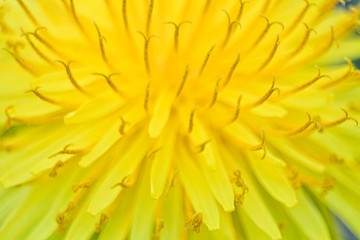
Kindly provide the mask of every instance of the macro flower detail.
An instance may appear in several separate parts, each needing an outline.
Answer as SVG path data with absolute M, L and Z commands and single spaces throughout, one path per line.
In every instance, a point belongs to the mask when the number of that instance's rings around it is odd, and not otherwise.
M 360 117 L 360 75 L 353 62 L 359 57 L 360 47 L 357 33 L 359 4 L 349 8 L 337 7 L 338 0 L 251 0 L 148 1 L 22 0 L 0 0 L 0 42 L 2 46 L 0 79 L 0 239 L 318 239 L 336 239 L 344 234 L 338 224 L 343 222 L 355 236 L 360 237 L 359 147 L 360 135 L 358 124 Z

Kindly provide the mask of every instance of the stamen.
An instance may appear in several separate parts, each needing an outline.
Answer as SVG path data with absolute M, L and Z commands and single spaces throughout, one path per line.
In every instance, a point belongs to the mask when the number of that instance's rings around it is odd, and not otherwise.
M 40 57 L 48 63 L 52 65 L 53 63 L 53 61 L 52 61 L 41 52 L 35 45 L 31 40 L 29 36 L 29 33 L 24 33 L 23 29 L 21 29 L 22 33 L 21 37 L 22 36 L 25 36 L 26 39 L 29 44 L 38 55 Z
M 334 188 L 335 180 L 333 177 L 328 177 L 324 180 L 320 194 L 321 197 L 325 197 L 328 193 L 328 192 Z
M 32 92 L 38 97 L 42 100 L 52 104 L 59 105 L 60 105 L 59 103 L 54 100 L 50 98 L 45 96 L 38 91 L 38 89 L 41 87 L 36 87 L 35 89 L 31 90 L 28 91 L 31 92 Z
M 75 194 L 78 190 L 83 189 L 87 189 L 91 186 L 93 182 L 89 179 L 87 180 L 86 180 L 80 183 L 76 183 L 72 185 L 72 190 Z
M 228 22 L 228 28 L 226 36 L 222 45 L 223 48 L 225 48 L 227 44 L 230 39 L 231 35 L 232 34 L 234 25 L 237 24 L 240 28 L 241 30 L 241 24 L 237 21 L 231 21 L 231 19 L 229 13 L 224 9 L 222 9 L 225 14 L 226 14 Z
M 305 38 L 304 36 L 303 40 L 298 48 L 291 54 L 292 56 L 293 57 L 294 57 L 302 51 L 309 39 L 311 32 L 317 33 L 316 32 L 314 29 L 310 29 L 308 25 L 305 23 L 302 24 L 304 25 L 306 29 Z
M 236 19 L 237 22 L 240 22 L 243 12 L 245 4 L 250 3 L 250 1 L 244 1 L 244 2 L 241 0 L 239 0 L 240 4 L 240 8 Z
M 213 45 L 209 51 L 208 52 L 205 58 L 201 68 L 199 72 L 199 76 L 201 76 L 207 64 L 211 54 L 212 54 L 213 51 L 216 46 L 217 45 Z
M 241 102 L 243 95 L 244 94 L 241 94 L 238 99 L 237 102 L 236 109 L 233 117 L 230 122 L 231 122 L 231 123 L 236 121 L 238 119 L 240 112 Z
M 287 168 L 288 172 L 288 180 L 291 182 L 294 189 L 300 189 L 301 187 L 301 181 L 299 177 L 299 171 L 297 167 L 293 166 L 290 166 Z
M 265 36 L 269 31 L 272 26 L 277 25 L 281 26 L 283 32 L 285 28 L 283 24 L 282 23 L 277 21 L 271 22 L 270 21 L 267 17 L 261 14 L 259 16 L 265 19 L 265 20 L 267 24 L 266 28 L 263 31 L 257 39 L 252 45 L 251 49 L 255 48 L 261 41 L 262 40 L 263 40 Z
M 155 227 L 155 232 L 154 232 L 152 237 L 153 237 L 154 240 L 156 240 L 160 239 L 161 235 L 160 232 L 161 234 L 161 232 L 164 227 L 164 221 L 162 220 L 156 220 Z
M 265 145 L 265 129 L 263 126 L 262 130 L 262 134 L 261 149 L 263 150 L 263 154 L 261 158 L 260 158 L 261 160 L 265 159 L 267 153 L 264 143 Z
M 274 88 L 275 82 L 275 77 L 273 74 L 273 81 L 271 86 L 268 92 L 261 98 L 255 102 L 244 108 L 253 108 L 262 104 L 271 96 L 273 92 L 277 91 L 278 92 L 278 96 L 280 95 L 280 91 L 279 88 Z
M 316 4 L 310 3 L 309 0 L 305 0 L 303 1 L 307 4 L 306 5 L 303 10 L 302 10 L 298 16 L 290 26 L 289 29 L 288 27 L 289 33 L 290 33 L 295 30 L 296 26 L 300 23 L 311 6 L 316 6 Z
M 204 6 L 203 14 L 205 14 L 208 10 L 211 4 L 212 0 L 207 0 Z
M 126 31 L 129 32 L 129 28 L 127 14 L 127 0 L 123 0 L 122 8 L 123 18 L 124 23 Z
M 107 76 L 105 74 L 99 73 L 92 73 L 92 75 L 95 75 L 100 76 L 104 78 L 105 78 L 105 79 L 107 83 L 111 88 L 113 91 L 120 95 L 121 95 L 120 91 L 119 90 L 116 86 L 111 80 L 111 78 L 112 76 L 121 75 L 120 73 L 112 73 Z
M 146 70 L 148 75 L 151 75 L 149 59 L 148 51 L 149 45 L 150 40 L 155 37 L 159 38 L 159 36 L 157 35 L 152 35 L 148 37 L 145 36 L 145 34 L 139 31 L 138 32 L 142 37 L 143 35 L 144 41 L 145 39 L 144 48 L 144 59 Z
M 210 104 L 209 108 L 213 107 L 217 100 L 218 95 L 220 86 L 220 83 L 223 77 L 224 76 L 220 76 L 216 84 L 215 90 L 214 91 L 212 100 Z
M 354 122 L 356 126 L 358 126 L 358 122 L 357 120 L 353 118 L 348 116 L 348 113 L 346 109 L 342 108 L 341 109 L 344 113 L 346 115 L 338 120 L 331 122 L 326 123 L 322 123 L 322 127 L 325 128 L 332 127 L 340 124 L 348 120 L 350 120 Z
M 149 152 L 147 155 L 147 158 L 153 160 L 158 152 L 162 149 L 160 148 L 158 148 L 154 150 Z
M 74 4 L 74 0 L 70 0 L 71 13 L 75 22 L 82 33 L 88 38 L 88 34 L 85 31 L 76 13 L 75 5 Z
M 117 183 L 113 186 L 110 188 L 112 189 L 116 187 L 121 186 L 123 188 L 130 188 L 132 185 L 132 183 L 130 183 L 130 175 L 128 175 L 124 177 L 121 181 L 122 182 Z
M 172 22 L 166 22 L 163 24 L 170 24 L 174 26 L 175 27 L 174 40 L 174 47 L 176 52 L 178 51 L 179 45 L 179 33 L 181 26 L 185 24 L 185 23 L 189 23 L 192 24 L 192 21 L 185 21 L 181 22 L 181 23 L 177 25 L 176 23 Z
M 185 228 L 191 228 L 194 232 L 198 233 L 200 232 L 200 228 L 202 223 L 202 213 L 195 213 L 193 217 L 188 219 L 185 219 Z
M 276 52 L 280 43 L 279 38 L 279 34 L 277 34 L 277 38 L 273 48 L 268 57 L 264 62 L 257 70 L 256 72 L 260 72 L 265 69 L 265 68 L 271 61 L 275 55 Z
M 176 97 L 179 97 L 185 85 L 186 81 L 188 77 L 189 69 L 189 63 L 186 67 L 186 69 L 181 82 L 178 88 L 177 92 Z
M 295 93 L 301 91 L 306 88 L 317 82 L 319 80 L 323 78 L 327 78 L 332 79 L 330 76 L 326 75 L 322 75 L 320 70 L 321 69 L 317 68 L 318 70 L 318 74 L 313 79 L 308 82 L 304 83 L 304 84 L 294 88 L 294 89 L 287 91 L 280 96 L 282 97 L 286 97 Z
M 312 125 L 315 124 L 317 128 L 321 128 L 320 127 L 319 123 L 312 120 L 311 116 L 307 111 L 306 113 L 308 117 L 308 121 L 302 126 L 294 130 L 291 130 L 285 133 L 285 135 L 292 136 L 297 135 L 304 132 L 306 130 Z
M 39 23 L 38 22 L 27 6 L 24 4 L 23 0 L 17 0 L 18 3 L 24 11 L 34 25 L 39 26 Z
M 95 225 L 95 232 L 98 233 L 100 232 L 104 224 L 105 224 L 109 217 L 106 214 L 102 213 L 99 220 Z
M 57 170 L 62 167 L 64 166 L 64 165 L 63 161 L 59 160 L 59 162 L 58 160 L 50 171 L 49 173 L 49 177 L 56 177 L 57 175 Z
M 351 60 L 347 58 L 344 59 L 348 62 L 348 68 L 346 73 L 342 76 L 337 79 L 334 80 L 321 86 L 321 89 L 329 88 L 337 84 L 346 79 L 352 75 L 354 74 L 354 70 L 355 68 Z
M 191 133 L 193 129 L 194 123 L 194 116 L 197 109 L 196 108 L 192 110 L 190 116 L 189 124 L 188 129 L 188 133 Z
M 333 155 L 330 155 L 329 159 L 330 163 L 335 164 L 343 165 L 345 162 L 343 158 L 339 158 L 336 154 L 331 154 Z
M 208 140 L 206 141 L 198 146 L 197 145 L 198 151 L 199 153 L 203 152 L 205 149 L 206 145 L 210 143 L 212 141 Z
M 155 0 L 150 0 L 148 12 L 146 26 L 146 31 L 145 31 L 147 36 L 149 36 L 150 32 L 150 28 L 151 24 L 152 16 L 153 11 L 154 3 Z
M 144 103 L 144 109 L 147 113 L 148 109 L 149 101 L 150 93 L 151 79 L 148 84 L 147 84 L 145 96 Z
M 102 57 L 105 63 L 109 63 L 108 62 L 105 51 L 104 47 L 104 43 L 103 41 L 107 42 L 106 41 L 106 38 L 102 35 L 99 28 L 95 22 L 92 23 L 94 24 L 98 35 L 99 43 L 100 48 Z
M 233 173 L 235 176 L 232 180 L 238 188 L 239 187 L 243 187 L 244 185 L 244 179 L 243 181 L 240 169 L 235 169 L 233 172 Z
M 126 121 L 121 117 L 121 124 L 119 128 L 119 131 L 121 135 L 125 135 L 125 127 L 129 124 L 131 123 Z
M 60 151 L 48 157 L 49 159 L 61 154 L 68 154 L 72 155 L 73 154 L 77 154 L 85 152 L 85 149 L 69 149 L 70 147 L 74 145 L 75 144 L 66 144 L 68 145 L 64 146 L 63 150 Z
M 63 54 L 58 51 L 49 43 L 41 37 L 38 33 L 41 30 L 46 30 L 46 28 L 42 26 L 43 27 L 40 27 L 36 28 L 34 32 L 27 32 L 23 34 L 26 34 L 33 35 L 36 39 L 44 45 L 50 50 L 57 55 L 63 58 Z
M 56 220 L 56 222 L 58 226 L 57 231 L 60 233 L 64 233 L 66 232 L 65 225 L 66 222 L 65 217 L 65 213 L 58 213 L 55 220 Z
M 75 88 L 79 91 L 88 96 L 89 96 L 89 93 L 85 92 L 83 88 L 79 85 L 73 76 L 70 68 L 70 64 L 74 62 L 72 61 L 68 62 L 67 64 L 64 62 L 60 60 L 56 60 L 56 62 L 58 62 L 64 66 L 66 70 L 66 72 L 70 81 Z
M 228 74 L 222 87 L 223 87 L 223 88 L 227 86 L 231 79 L 234 72 L 238 65 L 240 61 L 240 52 L 238 52 L 238 55 Z
M 235 185 L 239 190 L 240 188 L 240 193 L 235 193 L 235 202 L 241 204 L 243 204 L 245 198 L 245 194 L 249 192 L 249 189 L 247 185 L 245 184 L 241 174 L 241 172 L 239 169 L 235 169 L 233 172 L 233 173 L 235 176 L 232 180 L 235 184 Z M 238 192 L 237 190 L 236 192 Z
M 25 62 L 20 56 L 13 52 L 3 47 L 2 49 L 9 53 L 21 67 L 30 73 L 34 75 L 36 75 L 35 71 L 26 65 Z

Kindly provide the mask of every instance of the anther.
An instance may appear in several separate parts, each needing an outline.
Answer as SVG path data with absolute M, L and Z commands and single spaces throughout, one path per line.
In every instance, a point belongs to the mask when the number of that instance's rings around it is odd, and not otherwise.
M 70 64 L 74 62 L 72 61 L 68 62 L 67 64 L 64 62 L 60 60 L 56 60 L 55 62 L 57 62 L 63 65 L 64 66 L 69 79 L 73 86 L 79 91 L 88 96 L 90 95 L 78 84 L 73 75 L 70 68 Z
M 228 22 L 228 27 L 226 36 L 222 45 L 223 48 L 226 47 L 227 44 L 230 39 L 231 35 L 233 31 L 234 25 L 238 25 L 241 30 L 241 24 L 237 21 L 231 21 L 231 19 L 229 13 L 224 9 L 222 9 L 225 14 L 226 14 Z
M 121 94 L 119 90 L 116 86 L 111 79 L 111 77 L 119 75 L 122 75 L 119 73 L 112 73 L 107 76 L 105 74 L 99 73 L 92 73 L 92 75 L 95 75 L 103 77 L 106 81 L 109 86 L 110 86 L 112 90 L 118 94 Z
M 179 45 L 179 33 L 181 26 L 187 23 L 188 23 L 192 24 L 192 21 L 191 21 L 187 20 L 189 21 L 184 21 L 179 24 L 177 24 L 173 22 L 166 22 L 163 24 L 170 24 L 174 26 L 175 27 L 174 40 L 174 47 L 176 52 L 178 51 Z
M 104 224 L 105 224 L 109 217 L 106 214 L 102 213 L 99 220 L 95 225 L 95 232 L 99 233 L 101 230 Z
M 195 113 L 197 109 L 196 108 L 192 110 L 190 116 L 188 129 L 188 133 L 191 133 L 193 129 L 194 125 L 194 119 Z
M 37 54 L 37 55 L 48 63 L 51 64 L 53 64 L 53 61 L 52 61 L 41 52 L 35 45 L 31 40 L 29 36 L 29 33 L 24 33 L 23 29 L 21 29 L 22 33 L 21 37 L 22 36 L 25 36 L 26 39 L 29 44 Z M 31 32 L 31 34 L 35 36 L 35 34 L 32 34 Z
M 77 183 L 72 185 L 72 190 L 75 194 L 78 190 L 83 189 L 87 189 L 92 185 L 92 181 L 90 180 L 86 180 L 80 183 Z
M 270 21 L 267 17 L 261 14 L 259 16 L 265 19 L 267 25 L 266 26 L 266 27 L 257 39 L 253 44 L 251 48 L 251 49 L 253 48 L 260 43 L 260 42 L 265 36 L 269 31 L 271 27 L 277 25 L 281 26 L 283 32 L 285 28 L 284 26 L 281 22 L 277 21 L 271 22 Z
M 228 85 L 231 79 L 233 74 L 237 67 L 240 61 L 240 53 L 239 51 L 236 59 L 227 75 L 222 87 L 224 88 L 225 87 Z
M 214 91 L 213 95 L 209 108 L 213 107 L 215 104 L 217 100 L 218 95 L 219 93 L 220 83 L 223 77 L 224 76 L 220 76 L 218 80 L 217 81 Z
M 176 97 L 179 97 L 184 87 L 188 77 L 189 71 L 189 63 L 186 67 L 185 72 L 183 76 L 182 80 L 178 88 L 176 95 Z
M 149 37 L 150 32 L 150 28 L 151 24 L 152 16 L 153 11 L 154 3 L 155 0 L 150 0 L 148 11 L 146 25 L 146 31 L 145 29 L 146 35 L 148 35 Z
M 208 52 L 206 56 L 199 72 L 199 76 L 201 76 L 206 66 L 213 51 L 216 46 L 217 45 L 213 45 Z
M 149 59 L 148 49 L 149 47 L 149 43 L 151 39 L 155 37 L 159 38 L 159 36 L 157 35 L 152 35 L 148 37 L 145 36 L 145 34 L 139 31 L 138 32 L 142 37 L 143 35 L 144 41 L 145 39 L 144 48 L 144 59 L 146 70 L 148 75 L 151 75 Z
M 59 162 L 58 160 L 50 171 L 49 174 L 50 177 L 56 177 L 57 175 L 57 170 L 62 167 L 64 166 L 64 165 L 63 161 L 59 160 Z
M 277 34 L 277 38 L 275 42 L 274 46 L 268 57 L 266 59 L 260 66 L 257 70 L 256 72 L 259 72 L 265 69 L 265 68 L 271 61 L 273 59 L 278 48 L 280 43 L 279 38 L 279 34 Z
M 150 93 L 151 79 L 147 85 L 145 94 L 144 105 L 144 109 L 147 113 L 148 109 L 149 101 Z
M 127 14 L 127 0 L 123 0 L 122 8 L 123 20 L 126 31 L 129 32 L 129 28 Z
M 105 63 L 108 63 L 107 57 L 105 51 L 104 44 L 104 40 L 106 44 L 106 38 L 102 35 L 98 26 L 94 21 L 93 23 L 96 29 L 98 36 L 100 49 L 102 57 Z
M 121 135 L 125 135 L 125 130 L 126 126 L 130 124 L 130 122 L 125 121 L 121 116 L 121 124 L 119 128 L 119 131 Z
M 239 22 L 240 22 L 244 9 L 245 4 L 250 3 L 250 1 L 244 1 L 244 2 L 241 0 L 239 0 L 240 4 L 240 6 L 238 14 L 236 18 L 236 21 Z
M 191 228 L 194 232 L 199 233 L 200 231 L 201 226 L 203 218 L 202 213 L 195 213 L 193 217 L 188 219 L 185 219 L 185 228 Z
M 33 24 L 37 26 L 39 25 L 38 21 L 36 19 L 29 9 L 25 4 L 23 1 L 24 0 L 17 0 L 18 3 L 24 11 Z

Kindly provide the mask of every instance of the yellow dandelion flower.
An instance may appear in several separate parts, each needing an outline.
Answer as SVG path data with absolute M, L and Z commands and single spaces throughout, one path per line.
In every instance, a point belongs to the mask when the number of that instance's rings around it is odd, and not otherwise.
M 338 0 L 196 0 L 99 1 L 77 0 L 0 0 L 1 55 L 0 91 L 0 239 L 132 239 L 294 239 L 329 240 L 341 235 L 333 214 L 360 238 L 360 187 L 360 149 L 360 131 L 357 120 L 360 116 L 360 74 L 350 59 L 356 59 L 360 51 L 359 39 L 356 35 L 360 5 L 352 8 L 336 7 Z

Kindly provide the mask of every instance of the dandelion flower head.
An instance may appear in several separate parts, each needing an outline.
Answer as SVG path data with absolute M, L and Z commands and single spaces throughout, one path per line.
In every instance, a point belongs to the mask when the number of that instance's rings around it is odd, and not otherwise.
M 352 8 L 337 7 L 338 0 L 186 0 L 182 1 L 152 0 L 93 1 L 85 0 L 0 0 L 1 55 L 0 85 L 0 239 L 317 239 L 326 240 L 341 235 L 332 215 L 344 222 L 356 236 L 360 236 L 360 192 L 359 188 L 360 132 L 357 121 L 360 117 L 360 76 L 351 59 L 356 59 L 360 50 L 359 40 L 355 32 L 358 22 L 359 5 Z

